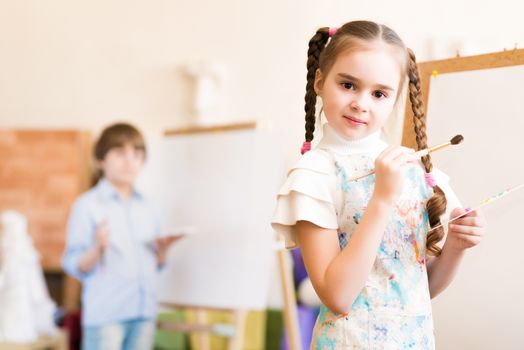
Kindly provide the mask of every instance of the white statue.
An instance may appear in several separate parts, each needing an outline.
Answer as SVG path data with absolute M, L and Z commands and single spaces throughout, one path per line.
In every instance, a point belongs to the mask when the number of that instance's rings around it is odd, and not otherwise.
M 226 77 L 226 71 L 224 66 L 215 62 L 195 62 L 186 65 L 184 70 L 194 81 L 194 94 L 192 107 L 194 115 L 196 118 L 195 123 L 203 125 L 211 125 L 220 123 L 225 121 L 225 113 L 224 109 L 225 103 L 224 85 Z
M 54 302 L 50 298 L 46 286 L 38 254 L 33 245 L 32 239 L 27 232 L 27 220 L 23 215 L 15 211 L 6 211 L 0 215 L 1 230 L 0 241 L 0 341 L 25 343 L 35 341 L 40 335 L 53 335 L 58 331 L 53 321 L 53 315 L 56 309 Z

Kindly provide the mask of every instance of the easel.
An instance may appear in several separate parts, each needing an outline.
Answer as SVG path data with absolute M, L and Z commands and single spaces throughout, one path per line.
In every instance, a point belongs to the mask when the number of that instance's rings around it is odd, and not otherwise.
M 247 310 L 225 309 L 219 309 L 208 307 L 200 307 L 169 304 L 161 304 L 166 308 L 171 309 L 184 310 L 195 314 L 196 322 L 194 323 L 167 321 L 160 321 L 156 324 L 158 329 L 192 333 L 198 333 L 198 345 L 200 350 L 210 350 L 210 336 L 213 335 L 223 336 L 229 338 L 228 350 L 242 350 L 244 341 L 244 334 L 247 314 Z M 283 312 L 285 329 L 288 341 L 288 346 L 290 350 L 302 350 L 295 294 L 288 258 L 285 251 L 283 240 L 279 238 L 276 252 L 284 300 L 284 308 Z M 230 324 L 209 324 L 207 316 L 207 311 L 217 311 L 228 312 L 233 315 L 233 322 Z
M 419 63 L 420 82 L 425 114 L 429 120 L 427 131 L 431 144 L 452 135 L 452 131 L 464 133 L 465 141 L 459 149 L 439 155 L 435 163 L 451 178 L 450 184 L 453 189 L 460 189 L 460 198 L 464 205 L 475 207 L 477 195 L 486 196 L 519 183 L 523 174 L 519 161 L 522 144 L 520 117 L 521 98 L 512 91 L 519 91 L 524 69 L 524 49 L 514 49 L 471 56 L 462 56 Z M 509 277 L 519 273 L 517 263 L 508 263 L 506 257 L 520 254 L 516 248 L 522 245 L 519 215 L 522 211 L 522 200 L 516 200 L 512 205 L 500 204 L 505 210 L 490 209 L 486 210 L 488 225 L 486 237 L 481 247 L 475 247 L 470 256 L 461 265 L 462 276 L 453 282 L 453 288 L 448 289 L 433 308 L 435 328 L 447 324 L 437 332 L 436 341 L 441 348 L 505 349 L 519 343 L 522 333 L 518 324 L 512 327 L 496 322 L 500 319 L 519 319 L 524 305 L 519 298 L 506 297 L 491 310 L 484 309 L 484 301 L 499 291 L 497 286 L 502 286 L 516 295 L 522 295 L 522 288 L 518 283 L 513 286 Z M 404 124 L 403 144 L 409 147 L 416 147 L 411 108 L 408 100 Z M 484 314 L 490 314 L 490 318 L 472 317 L 466 322 L 448 315 L 459 309 L 462 314 L 469 315 L 481 308 Z M 475 292 L 475 298 L 464 305 L 464 297 Z M 490 145 L 489 153 L 477 147 L 485 144 Z M 495 276 L 486 283 L 484 276 Z M 461 327 L 460 337 L 453 331 Z M 486 94 L 476 94 L 480 90 L 487 90 Z M 516 140 L 508 148 L 508 140 Z M 492 82 L 501 82 L 503 89 Z M 493 342 L 491 334 L 498 334 Z M 465 92 L 459 96 L 456 91 Z M 485 284 L 494 287 L 484 288 Z M 476 181 L 469 181 L 474 176 Z M 488 106 L 495 107 L 491 111 Z M 504 274 L 499 273 L 503 268 Z
M 498 52 L 479 55 L 461 57 L 458 53 L 456 58 L 451 58 L 418 63 L 419 74 L 420 78 L 422 99 L 423 99 L 424 114 L 427 113 L 431 77 L 441 74 L 463 72 L 469 71 L 490 69 L 522 65 L 524 64 L 524 49 L 515 49 Z M 404 117 L 404 121 L 402 145 L 413 148 L 416 148 L 416 136 L 414 132 L 413 117 L 413 113 L 410 106 L 409 95 L 406 98 L 406 105 Z
M 277 247 L 277 256 L 282 288 L 284 299 L 284 321 L 288 342 L 288 346 L 290 350 L 302 350 L 302 346 L 299 327 L 297 305 L 292 276 L 289 272 L 290 268 L 288 258 L 286 255 L 283 238 L 280 235 L 277 240 L 281 247 Z
M 194 313 L 196 319 L 195 323 L 167 321 L 157 321 L 157 329 L 182 332 L 197 333 L 198 344 L 199 350 L 207 350 L 211 349 L 210 344 L 210 336 L 213 335 L 223 336 L 229 339 L 227 350 L 241 350 L 244 342 L 244 334 L 247 312 L 244 310 L 224 309 L 220 309 L 208 307 L 199 307 L 170 304 L 162 304 L 165 308 L 181 310 Z M 218 311 L 231 313 L 233 317 L 233 322 L 229 324 L 220 323 L 212 324 L 208 323 L 207 311 Z
M 175 308 L 194 312 L 196 316 L 196 322 L 191 324 L 184 322 L 177 322 L 167 321 L 159 322 L 158 327 L 162 329 L 193 333 L 194 332 L 198 333 L 198 343 L 201 350 L 206 350 L 210 349 L 210 335 L 219 335 L 229 338 L 228 350 L 241 350 L 243 346 L 247 311 L 243 310 L 222 309 L 220 310 L 212 308 L 177 305 L 163 305 L 169 308 Z M 292 275 L 290 273 L 289 258 L 285 250 L 282 237 L 277 237 L 275 247 L 279 272 L 283 295 L 284 308 L 283 311 L 285 329 L 288 341 L 288 348 L 291 350 L 302 350 L 299 326 L 298 321 L 298 315 Z M 165 136 L 171 136 L 188 135 L 202 133 L 211 133 L 250 129 L 254 129 L 258 126 L 256 122 L 219 125 L 208 127 L 200 127 L 198 126 L 169 130 L 164 133 Z M 233 313 L 233 322 L 230 324 L 210 324 L 207 319 L 206 311 L 225 311 Z

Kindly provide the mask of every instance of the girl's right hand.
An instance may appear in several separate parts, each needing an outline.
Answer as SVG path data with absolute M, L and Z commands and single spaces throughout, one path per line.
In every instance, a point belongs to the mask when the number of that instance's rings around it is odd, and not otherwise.
M 103 254 L 109 245 L 109 231 L 106 222 L 103 222 L 97 226 L 96 235 L 96 243 L 97 251 Z
M 406 171 L 412 166 L 417 163 L 418 158 L 415 156 L 415 152 L 413 149 L 401 146 L 390 146 L 379 155 L 375 161 L 375 173 L 376 179 L 374 192 L 373 196 L 382 200 L 391 205 L 397 201 L 401 193 Z

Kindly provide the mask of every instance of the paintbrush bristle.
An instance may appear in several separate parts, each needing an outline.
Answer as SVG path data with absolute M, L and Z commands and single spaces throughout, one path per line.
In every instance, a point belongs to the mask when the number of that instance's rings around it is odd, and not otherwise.
M 452 145 L 456 145 L 460 143 L 464 140 L 464 137 L 461 135 L 457 135 L 453 137 L 450 141 Z

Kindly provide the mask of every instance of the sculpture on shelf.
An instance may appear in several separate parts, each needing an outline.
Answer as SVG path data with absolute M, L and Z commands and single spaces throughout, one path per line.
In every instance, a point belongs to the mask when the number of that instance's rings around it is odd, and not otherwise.
M 56 308 L 48 293 L 39 260 L 39 256 L 33 245 L 32 239 L 27 232 L 27 220 L 23 215 L 15 211 L 5 211 L 0 216 L 0 341 L 26 343 L 35 341 L 41 335 L 54 335 L 57 331 L 53 318 Z
M 215 62 L 194 62 L 186 65 L 184 68 L 185 73 L 192 79 L 194 88 L 193 94 L 192 109 L 195 124 L 202 125 L 210 125 L 228 122 L 225 119 L 225 100 L 224 87 L 227 74 L 224 66 Z

